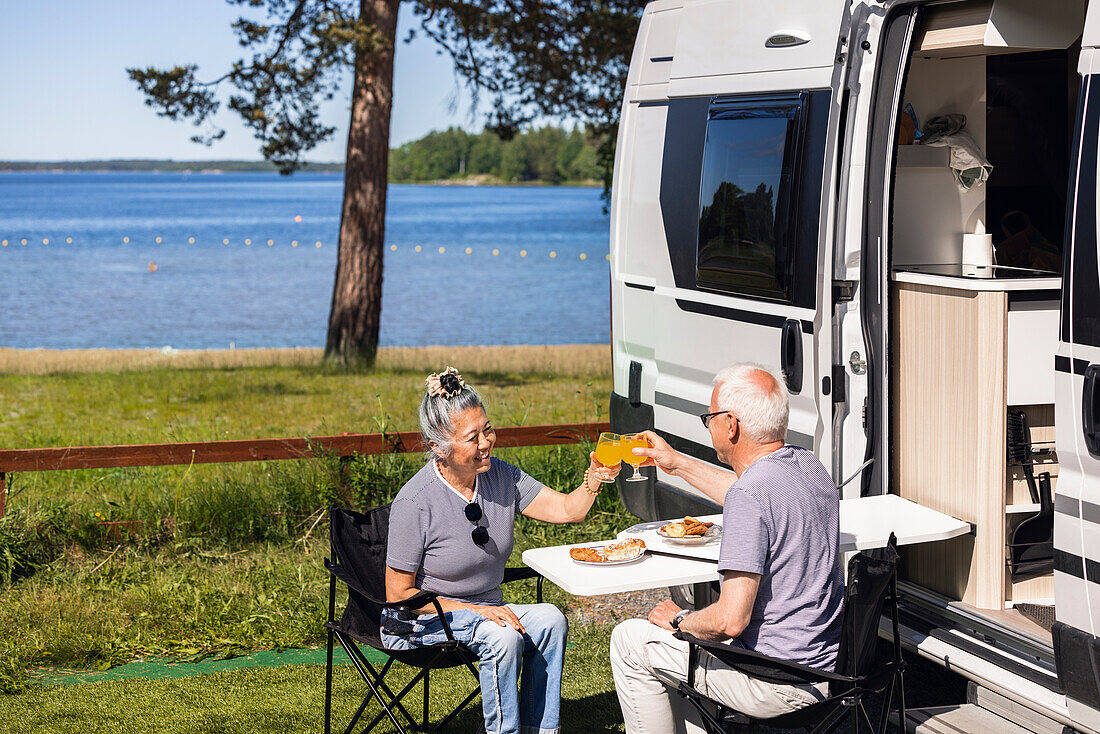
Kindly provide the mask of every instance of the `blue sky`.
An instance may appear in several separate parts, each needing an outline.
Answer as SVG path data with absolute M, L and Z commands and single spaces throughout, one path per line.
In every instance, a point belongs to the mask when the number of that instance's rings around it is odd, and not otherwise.
M 126 67 L 165 66 L 193 62 L 199 65 L 199 78 L 208 79 L 222 73 L 240 53 L 229 24 L 241 11 L 221 0 L 0 0 L 4 31 L 0 49 L 0 160 L 65 160 L 121 158 L 224 159 L 259 159 L 258 144 L 230 111 L 219 112 L 219 122 L 227 131 L 225 138 L 209 148 L 189 142 L 194 126 L 157 117 L 125 73 Z M 397 145 L 420 137 L 431 130 L 457 126 L 480 130 L 481 121 L 470 118 L 469 96 L 455 76 L 449 58 L 438 54 L 434 43 L 420 37 L 410 44 L 399 43 L 396 56 L 394 105 L 390 144 Z M 339 126 L 333 138 L 307 155 L 311 161 L 343 161 L 349 101 L 343 92 L 325 108 L 325 123 Z M 402 40 L 415 18 L 403 7 L 397 36 Z

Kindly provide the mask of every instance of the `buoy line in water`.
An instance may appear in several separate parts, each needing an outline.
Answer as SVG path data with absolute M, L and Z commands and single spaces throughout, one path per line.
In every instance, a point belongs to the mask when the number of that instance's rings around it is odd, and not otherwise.
M 15 239 L 2 239 L 0 243 L 0 247 L 6 248 L 15 243 Z M 550 260 L 558 259 L 558 251 L 550 250 L 546 255 Z M 396 244 L 389 244 L 389 250 L 395 253 L 401 251 L 402 247 Z M 444 255 L 448 252 L 446 246 L 439 246 L 435 252 L 439 255 Z M 475 248 L 467 247 L 461 252 L 468 256 L 475 254 Z M 529 254 L 528 250 L 522 249 L 518 251 L 519 258 L 527 258 Z M 490 253 L 494 257 L 498 257 L 502 254 L 500 248 L 493 248 Z M 588 253 L 580 252 L 576 258 L 582 261 L 588 260 Z M 19 245 L 25 247 L 29 242 L 29 238 L 18 238 Z M 154 244 L 165 244 L 163 236 L 154 237 Z M 420 245 L 416 245 L 412 247 L 413 253 L 421 253 L 424 248 Z M 266 239 L 266 245 L 270 248 L 275 247 L 276 243 L 274 239 Z M 314 242 L 314 249 L 320 249 L 324 246 L 320 239 Z M 125 236 L 121 239 L 123 244 L 129 244 L 133 241 L 129 236 Z M 250 238 L 245 238 L 242 243 L 246 246 L 251 246 L 254 241 Z M 196 244 L 196 237 L 187 237 L 187 244 L 192 245 Z M 41 238 L 41 244 L 46 247 L 52 241 L 48 238 Z M 222 238 L 221 243 L 228 246 L 232 243 L 231 238 Z M 292 248 L 299 248 L 299 240 L 293 240 L 289 243 Z M 74 238 L 69 236 L 64 239 L 66 244 L 74 244 Z M 604 261 L 610 261 L 610 253 L 605 253 Z M 156 271 L 155 267 L 151 261 L 149 271 Z

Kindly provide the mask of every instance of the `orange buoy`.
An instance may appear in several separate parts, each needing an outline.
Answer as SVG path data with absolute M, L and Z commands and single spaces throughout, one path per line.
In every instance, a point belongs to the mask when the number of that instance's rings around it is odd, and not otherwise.
M 297 215 L 296 217 L 295 215 L 294 221 L 298 223 L 302 222 L 302 217 L 301 215 Z
M 155 272 L 159 269 L 158 268 L 154 261 L 150 261 L 148 265 L 148 271 L 151 272 Z

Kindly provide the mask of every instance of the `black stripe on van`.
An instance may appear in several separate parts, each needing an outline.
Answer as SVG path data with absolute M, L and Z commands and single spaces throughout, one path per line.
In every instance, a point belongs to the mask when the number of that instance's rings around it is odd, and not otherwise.
M 724 319 L 777 328 L 782 328 L 788 317 L 781 315 L 760 313 L 758 312 L 719 306 L 676 298 L 676 304 L 680 309 L 688 312 L 712 316 Z M 805 320 L 801 320 L 802 331 L 806 334 L 813 334 L 814 326 L 812 322 Z
M 1074 555 L 1056 548 L 1054 551 L 1054 570 L 1083 579 L 1084 579 L 1084 558 Z
M 682 412 L 694 415 L 700 415 L 709 412 L 709 406 L 676 396 L 656 391 L 654 395 L 654 402 L 658 405 Z
M 655 291 L 655 286 L 636 283 L 631 282 L 627 281 L 623 281 L 624 285 L 629 288 L 633 288 L 648 291 Z
M 674 450 L 717 466 L 724 466 L 719 459 L 715 450 L 710 446 L 706 446 L 659 429 L 653 430 L 668 443 Z
M 690 415 L 697 416 L 709 412 L 709 406 L 700 404 L 668 394 L 656 392 L 654 399 L 655 404 Z M 784 443 L 813 451 L 814 437 L 788 428 Z M 704 451 L 718 459 L 713 449 L 676 436 L 677 440 L 701 448 L 691 449 L 700 452 Z M 705 458 L 685 449 L 684 452 L 697 458 Z
M 1088 360 L 1075 358 L 1071 360 L 1070 358 L 1056 354 L 1055 359 L 1055 371 L 1070 374 L 1084 375 L 1090 363 Z
M 1100 524 L 1100 505 L 1063 495 L 1056 494 L 1054 500 L 1054 512 L 1069 517 L 1082 519 L 1090 523 Z
M 1100 563 L 1094 560 L 1086 558 L 1055 548 L 1054 553 L 1054 570 L 1082 579 L 1086 579 L 1100 584 Z

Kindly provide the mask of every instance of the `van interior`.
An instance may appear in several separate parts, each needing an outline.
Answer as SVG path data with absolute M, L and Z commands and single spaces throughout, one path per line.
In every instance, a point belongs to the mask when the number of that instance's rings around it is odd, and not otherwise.
M 1077 68 L 1085 7 L 1011 0 L 980 0 L 925 7 L 914 37 L 898 117 L 891 206 L 890 279 L 890 485 L 901 496 L 971 523 L 974 533 L 953 540 L 913 547 L 906 553 L 904 577 L 962 609 L 1050 646 L 1054 614 L 1052 489 L 1057 485 L 1058 461 L 1054 441 L 1054 360 L 1059 324 L 1060 276 L 1068 177 L 1079 84 Z

